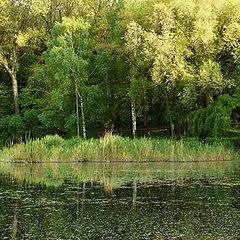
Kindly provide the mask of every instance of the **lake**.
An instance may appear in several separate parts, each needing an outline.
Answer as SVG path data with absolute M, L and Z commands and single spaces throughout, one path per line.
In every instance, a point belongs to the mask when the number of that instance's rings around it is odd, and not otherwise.
M 62 163 L 36 164 L 22 164 L 0 163 L 0 239 L 59 239 L 143 239 L 159 240 L 164 239 L 235 239 L 240 239 L 240 162 L 217 162 L 195 163 L 191 162 L 179 163 L 150 163 L 112 162 L 98 163 L 90 163 L 66 164 Z

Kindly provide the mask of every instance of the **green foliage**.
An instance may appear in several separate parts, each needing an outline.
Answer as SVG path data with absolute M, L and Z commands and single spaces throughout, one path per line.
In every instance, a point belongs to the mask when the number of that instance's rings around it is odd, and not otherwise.
M 79 106 L 80 125 L 86 125 L 87 131 L 92 136 L 109 129 L 131 131 L 131 110 L 136 113 L 137 128 L 160 128 L 171 127 L 171 134 L 179 137 L 188 131 L 193 135 L 202 137 L 213 136 L 223 137 L 228 128 L 239 129 L 240 108 L 238 106 L 240 80 L 239 76 L 240 36 L 240 2 L 236 0 L 207 1 L 153 0 L 132 1 L 128 0 L 110 1 L 78 0 L 70 2 L 63 0 L 47 0 L 40 4 L 40 1 L 20 1 L 16 4 L 9 0 L 1 0 L 0 5 L 0 119 L 1 124 L 0 141 L 42 137 L 48 134 L 57 134 L 68 137 L 76 135 L 76 126 L 78 121 L 76 115 L 77 89 L 83 103 L 85 122 L 81 121 L 81 110 Z M 13 116 L 14 110 L 19 116 Z M 19 102 L 21 112 L 17 108 Z
M 106 111 L 106 107 L 104 104 L 104 94 L 103 89 L 102 89 L 97 85 L 92 85 L 92 86 L 85 88 L 84 93 L 85 91 L 84 99 L 86 119 L 87 119 L 86 125 L 88 129 L 103 129 L 105 122 Z
M 40 102 L 40 99 L 35 96 L 36 95 L 34 91 L 29 87 L 28 89 L 27 87 L 23 89 L 22 90 L 19 97 L 20 97 L 20 103 L 23 113 L 26 110 L 30 110 L 32 108 L 37 108 Z
M 1 138 L 3 144 L 10 144 L 15 142 L 24 141 L 30 138 L 36 138 L 41 137 L 46 134 L 46 126 L 44 126 L 41 122 L 39 118 L 40 116 L 40 111 L 36 109 L 25 110 L 22 116 L 13 115 L 0 118 L 0 140 Z
M 201 138 L 205 138 L 208 136 L 218 137 L 222 135 L 232 126 L 232 122 L 231 115 L 234 109 L 240 106 L 239 99 L 225 94 L 221 96 L 207 108 L 199 109 L 194 111 L 190 113 L 189 124 L 189 133 L 192 135 L 197 136 Z
M 11 98 L 11 91 L 9 91 L 9 87 L 5 86 L 1 84 L 0 85 L 0 103 L 1 101 L 0 108 L 0 116 L 4 116 L 11 112 L 12 108 L 11 104 L 8 103 L 10 103 L 12 99 Z
M 234 79 L 227 77 L 229 70 L 223 73 L 222 62 L 225 56 L 232 56 L 231 60 L 223 64 L 229 64 L 229 62 L 237 62 L 236 55 L 238 47 L 237 39 L 239 34 L 239 19 L 233 9 L 239 9 L 240 5 L 236 2 L 223 1 L 221 4 L 213 1 L 204 1 L 200 2 L 196 1 L 170 1 L 167 3 L 164 2 L 154 5 L 152 14 L 149 26 L 144 28 L 135 21 L 129 23 L 125 37 L 126 43 L 126 48 L 131 51 L 135 58 L 141 58 L 143 62 L 150 64 L 150 69 L 153 82 L 157 84 L 164 89 L 168 115 L 171 128 L 173 124 L 177 126 L 183 116 L 183 112 L 190 111 L 195 107 L 200 108 L 207 107 L 218 96 L 233 85 Z M 172 113 L 177 109 L 180 109 L 184 107 L 184 111 L 178 112 L 180 117 L 176 118 Z M 226 126 L 229 125 L 228 120 L 223 116 L 219 117 L 219 121 L 224 121 Z M 217 135 L 218 129 L 215 125 L 213 132 Z M 218 121 L 211 116 L 208 120 Z M 203 132 L 206 132 L 206 127 L 204 123 Z M 234 63 L 228 68 L 235 68 Z M 199 110 L 199 117 L 204 114 Z M 180 106 L 175 106 L 177 101 Z M 179 84 L 183 86 L 178 88 Z
M 41 70 L 41 78 L 45 80 L 50 91 L 46 95 L 48 102 L 41 114 L 40 119 L 45 127 L 51 132 L 57 131 L 60 135 L 66 133 L 65 126 L 70 133 L 73 132 L 72 126 L 73 118 L 69 118 L 75 110 L 74 101 L 75 92 L 76 85 L 82 94 L 83 94 L 85 87 L 85 83 L 87 79 L 88 69 L 89 46 L 90 40 L 88 34 L 89 25 L 80 18 L 79 19 L 71 18 L 63 18 L 63 23 L 56 23 L 52 30 L 52 34 L 48 44 L 48 49 L 44 54 L 45 61 L 46 63 Z
M 28 137 L 34 138 L 41 137 L 46 134 L 45 133 L 46 129 L 41 122 L 39 118 L 41 112 L 40 111 L 40 110 L 35 109 L 32 109 L 24 111 L 23 116 L 24 126 L 28 135 Z
M 26 130 L 26 129 L 24 125 L 24 121 L 22 117 L 20 116 L 13 115 L 11 116 L 6 116 L 1 118 L 0 121 L 0 138 L 7 143 L 7 142 L 9 143 L 17 141 L 22 141 L 20 140 L 24 137 Z

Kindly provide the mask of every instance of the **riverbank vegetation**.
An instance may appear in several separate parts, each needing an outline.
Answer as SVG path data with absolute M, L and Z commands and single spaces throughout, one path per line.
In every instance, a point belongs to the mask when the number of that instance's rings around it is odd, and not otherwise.
M 99 139 L 82 139 L 76 138 L 65 140 L 58 136 L 47 136 L 41 139 L 32 140 L 25 143 L 16 144 L 9 148 L 3 148 L 0 152 L 0 160 L 4 161 L 25 163 L 30 162 L 97 162 L 117 162 L 115 161 L 130 162 L 167 161 L 177 162 L 188 161 L 227 161 L 239 159 L 239 152 L 235 151 L 230 143 L 217 141 L 210 143 L 203 143 L 196 140 L 189 140 L 157 139 L 139 138 L 131 139 L 127 137 L 123 137 L 109 133 L 108 132 L 105 136 Z
M 180 138 L 186 135 L 202 139 L 209 137 L 219 138 L 229 136 L 233 131 L 238 132 L 240 119 L 239 73 L 240 69 L 239 53 L 240 47 L 240 2 L 236 0 L 215 1 L 211 0 L 196 1 L 164 0 L 79 0 L 67 1 L 63 0 L 31 1 L 18 1 L 2 0 L 0 5 L 0 145 L 23 142 L 29 139 L 37 139 L 26 143 L 14 146 L 11 150 L 12 156 L 4 149 L 4 154 L 11 159 L 22 159 L 22 155 L 30 159 L 41 160 L 44 155 L 48 159 L 64 158 L 62 151 L 65 145 L 76 140 L 66 141 L 61 144 L 44 150 L 44 136 L 57 134 L 62 137 L 70 138 L 74 136 L 81 136 L 90 140 L 84 141 L 80 140 L 70 148 L 73 158 L 78 160 L 91 159 L 139 159 L 140 153 L 144 159 L 174 159 L 196 159 L 207 158 L 199 149 L 206 148 L 206 152 L 212 151 L 213 145 L 198 144 L 194 153 L 187 144 L 171 140 L 154 140 L 138 139 L 131 141 L 127 138 L 115 137 L 108 141 L 89 139 L 111 129 L 121 134 L 125 133 L 140 136 L 140 129 L 143 129 L 142 135 L 152 135 L 151 129 L 167 129 L 170 136 Z M 222 145 L 213 147 L 225 157 Z M 94 150 L 91 154 L 87 149 Z

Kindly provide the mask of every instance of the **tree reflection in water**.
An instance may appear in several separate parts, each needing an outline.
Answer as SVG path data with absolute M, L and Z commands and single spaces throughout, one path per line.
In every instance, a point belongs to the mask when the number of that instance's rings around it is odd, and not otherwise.
M 116 166 L 103 164 L 94 166 L 83 165 L 75 167 L 58 165 L 52 166 L 5 166 L 0 177 L 0 239 L 128 239 L 132 240 L 137 239 L 237 239 L 240 235 L 240 202 L 239 179 L 240 173 L 238 164 L 225 163 L 221 166 L 189 166 L 183 165 L 179 166 L 153 165 L 132 165 Z

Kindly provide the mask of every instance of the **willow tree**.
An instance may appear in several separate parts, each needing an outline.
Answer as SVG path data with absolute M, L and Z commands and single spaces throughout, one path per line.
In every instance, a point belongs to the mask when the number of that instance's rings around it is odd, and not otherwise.
M 83 95 L 88 70 L 89 38 L 88 33 L 89 25 L 80 18 L 79 19 L 71 18 L 63 18 L 63 22 L 55 24 L 52 30 L 50 39 L 48 43 L 48 49 L 44 56 L 45 60 L 45 64 L 42 70 L 45 80 L 50 88 L 50 104 L 54 104 L 54 107 L 66 112 L 69 107 L 66 103 L 67 99 L 71 98 L 72 91 L 76 92 L 75 93 L 76 116 L 77 126 L 77 135 L 79 136 L 80 132 L 79 125 L 79 116 L 81 111 L 83 137 L 86 138 L 86 132 Z M 78 110 L 80 105 L 80 111 Z

